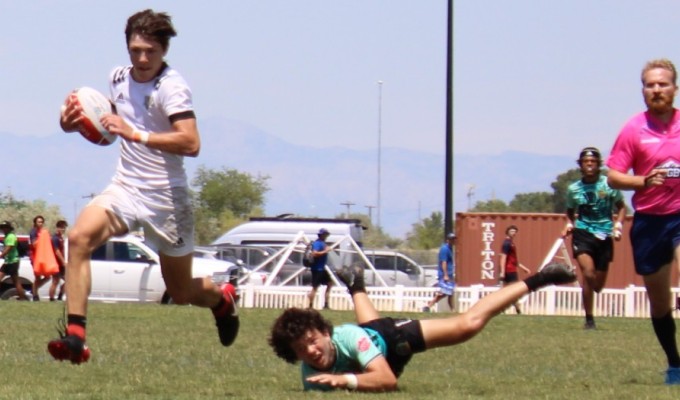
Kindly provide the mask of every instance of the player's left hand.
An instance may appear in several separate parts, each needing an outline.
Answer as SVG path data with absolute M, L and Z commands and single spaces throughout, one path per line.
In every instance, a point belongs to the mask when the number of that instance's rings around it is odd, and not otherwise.
M 100 120 L 105 129 L 111 133 L 117 135 L 126 140 L 132 140 L 133 134 L 133 130 L 120 116 L 113 114 L 105 114 Z
M 660 186 L 664 184 L 666 178 L 668 173 L 668 169 L 658 168 L 654 168 L 650 173 L 645 176 L 644 181 L 644 188 L 655 186 Z
M 622 231 L 623 227 L 621 223 L 622 222 L 616 222 L 614 226 L 614 228 L 612 232 L 612 235 L 616 241 L 620 241 L 622 237 Z

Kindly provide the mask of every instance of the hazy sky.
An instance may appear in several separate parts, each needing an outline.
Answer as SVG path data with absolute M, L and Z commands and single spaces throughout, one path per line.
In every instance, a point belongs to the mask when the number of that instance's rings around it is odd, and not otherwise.
M 382 144 L 444 154 L 446 58 L 446 0 L 308 0 L 96 1 L 0 0 L 0 81 L 4 95 L 0 101 L 0 131 L 41 136 L 58 132 L 55 115 L 66 93 L 74 87 L 86 85 L 105 90 L 107 73 L 115 66 L 128 63 L 123 34 L 126 17 L 144 7 L 169 11 L 180 34 L 172 41 L 168 61 L 186 76 L 193 89 L 199 117 L 220 116 L 246 122 L 291 142 L 372 150 L 377 146 L 379 92 L 378 80 L 382 80 Z M 529 0 L 456 0 L 454 6 L 454 106 L 455 152 L 485 154 L 510 149 L 571 156 L 588 144 L 608 149 L 624 120 L 642 108 L 638 73 L 646 60 L 663 56 L 680 61 L 680 2 L 673 0 L 581 0 L 559 1 Z
M 646 60 L 664 57 L 680 63 L 680 2 L 671 0 L 580 0 L 558 1 L 528 0 L 459 0 L 455 2 L 454 49 L 454 119 L 456 152 L 475 153 L 497 153 L 506 149 L 525 150 L 544 154 L 577 155 L 579 150 L 588 145 L 596 145 L 607 154 L 625 120 L 644 107 L 641 94 L 640 72 Z
M 193 90 L 199 119 L 217 116 L 245 122 L 292 143 L 321 147 L 336 146 L 362 150 L 377 149 L 378 105 L 382 108 L 380 128 L 383 146 L 408 148 L 443 155 L 445 132 L 446 34 L 446 0 L 314 0 L 86 1 L 0 0 L 0 131 L 39 137 L 59 133 L 57 117 L 60 104 L 71 89 L 85 85 L 106 91 L 106 77 L 114 66 L 128 64 L 123 31 L 128 15 L 147 7 L 170 12 L 180 35 L 172 40 L 167 60 L 185 76 Z M 665 57 L 680 63 L 680 2 L 676 0 L 456 0 L 454 7 L 454 140 L 456 153 L 497 154 L 506 150 L 521 150 L 550 155 L 576 156 L 581 148 L 593 144 L 607 153 L 625 120 L 643 108 L 639 73 L 647 59 Z M 378 81 L 383 81 L 380 103 Z M 234 150 L 225 145 L 225 157 Z
M 167 61 L 185 76 L 193 90 L 199 122 L 201 117 L 220 116 L 246 122 L 293 143 L 366 149 L 376 148 L 378 141 L 379 80 L 383 81 L 381 128 L 383 146 L 406 147 L 443 154 L 445 115 L 446 45 L 446 1 L 383 0 L 250 0 L 150 1 L 0 0 L 0 79 L 4 95 L 0 101 L 0 131 L 32 135 L 44 135 L 58 132 L 57 117 L 59 106 L 70 89 L 88 85 L 105 91 L 107 74 L 115 65 L 129 64 L 123 32 L 127 16 L 143 8 L 166 11 L 172 15 L 178 34 L 171 42 Z

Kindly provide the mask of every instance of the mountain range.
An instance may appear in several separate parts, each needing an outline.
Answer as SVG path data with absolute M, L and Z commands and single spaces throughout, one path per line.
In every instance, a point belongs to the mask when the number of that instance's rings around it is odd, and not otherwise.
M 436 211 L 444 212 L 444 155 L 399 148 L 382 148 L 380 152 L 380 213 L 377 209 L 378 185 L 377 150 L 353 150 L 348 148 L 293 144 L 249 124 L 224 118 L 207 118 L 200 121 L 202 148 L 198 158 L 185 158 L 190 180 L 199 166 L 215 169 L 231 168 L 254 175 L 268 176 L 269 191 L 266 195 L 265 212 L 270 216 L 291 212 L 303 216 L 332 217 L 348 212 L 370 214 L 375 225 L 379 222 L 385 232 L 403 239 L 414 223 Z M 118 152 L 117 145 L 101 147 L 90 144 L 77 134 L 55 133 L 40 137 L 22 135 L 18 133 L 0 132 L 4 160 L 5 182 L 0 191 L 25 200 L 43 199 L 49 204 L 59 205 L 65 217 L 72 220 L 91 194 L 99 192 L 108 182 L 115 169 Z M 454 211 L 464 211 L 478 200 L 500 199 L 508 202 L 517 193 L 551 191 L 550 184 L 561 173 L 575 166 L 573 157 L 543 155 L 534 153 L 510 151 L 499 154 L 458 154 L 454 153 Z

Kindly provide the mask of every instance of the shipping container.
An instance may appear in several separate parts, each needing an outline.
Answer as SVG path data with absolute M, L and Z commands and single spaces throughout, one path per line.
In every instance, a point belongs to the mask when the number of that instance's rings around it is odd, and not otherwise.
M 512 224 L 518 227 L 518 232 L 515 237 L 518 259 L 525 266 L 534 272 L 539 268 L 560 235 L 567 221 L 565 214 L 530 213 L 457 213 L 455 224 L 457 237 L 456 252 L 456 273 L 459 286 L 469 286 L 475 284 L 488 286 L 499 285 L 499 263 L 502 244 L 505 238 L 505 229 Z M 632 215 L 625 220 L 622 240 L 614 242 L 614 260 L 610 265 L 606 288 L 623 288 L 630 285 L 643 286 L 642 278 L 635 273 L 629 236 L 629 232 L 632 221 Z M 572 257 L 571 235 L 565 241 L 566 252 L 574 266 L 578 265 Z M 674 267 L 672 282 L 675 287 L 677 282 L 677 272 Z M 520 280 L 528 275 L 519 269 Z M 562 256 L 563 252 L 558 251 L 558 257 Z

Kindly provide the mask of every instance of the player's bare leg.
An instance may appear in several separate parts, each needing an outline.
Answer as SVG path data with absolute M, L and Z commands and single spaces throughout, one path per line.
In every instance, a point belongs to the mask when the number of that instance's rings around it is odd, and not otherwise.
M 86 337 L 87 307 L 88 299 L 91 289 L 91 281 L 90 258 L 93 251 L 110 237 L 127 232 L 127 228 L 120 219 L 103 208 L 96 206 L 88 206 L 82 211 L 69 235 L 68 250 L 68 258 L 66 272 L 66 290 L 68 294 L 66 303 L 67 321 L 62 321 L 63 327 L 59 339 L 48 342 L 48 350 L 53 357 L 58 360 L 69 360 L 76 365 L 86 361 L 90 358 L 90 351 L 85 343 Z
M 560 284 L 572 282 L 577 278 L 567 265 L 554 263 L 547 266 L 541 271 L 520 282 L 512 283 L 484 297 L 465 313 L 442 319 L 421 320 L 421 325 L 427 349 L 437 347 L 454 345 L 469 340 L 481 331 L 490 320 L 511 305 L 517 302 L 522 296 L 551 284 Z

